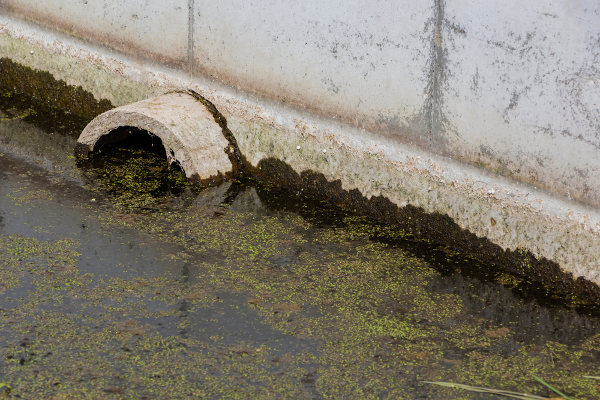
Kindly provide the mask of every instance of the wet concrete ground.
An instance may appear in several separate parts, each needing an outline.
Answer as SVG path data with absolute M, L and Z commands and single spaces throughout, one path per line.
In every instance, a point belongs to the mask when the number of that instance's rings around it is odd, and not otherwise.
M 0 113 L 0 384 L 6 398 L 319 398 L 486 399 L 494 396 L 429 385 L 423 381 L 448 381 L 554 397 L 552 392 L 534 379 L 538 376 L 575 399 L 600 399 L 599 381 L 584 376 L 600 376 L 600 318 L 590 309 L 576 311 L 569 303 L 523 291 L 522 279 L 497 272 L 491 280 L 466 256 L 417 244 L 400 231 L 247 181 L 202 190 L 184 185 L 173 175 L 166 186 L 143 175 L 150 168 L 157 176 L 163 171 L 152 155 L 132 150 L 89 169 L 77 167 L 72 151 L 76 137 L 70 124 L 42 124 L 32 116 L 36 111 L 5 106 Z

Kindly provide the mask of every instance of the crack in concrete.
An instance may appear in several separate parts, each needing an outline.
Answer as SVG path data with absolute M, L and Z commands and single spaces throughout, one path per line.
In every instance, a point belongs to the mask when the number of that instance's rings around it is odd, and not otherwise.
M 445 15 L 445 5 L 443 0 L 434 0 L 434 28 L 431 41 L 430 56 L 430 63 L 428 75 L 428 82 L 426 88 L 426 102 L 425 100 L 423 115 L 427 132 L 431 138 L 443 139 L 444 128 L 443 99 L 443 84 L 446 78 L 446 57 L 443 45 L 444 40 L 442 32 Z
M 194 68 L 194 26 L 195 22 L 194 11 L 195 6 L 194 1 L 196 0 L 188 0 L 188 34 L 187 53 L 189 73 L 191 78 L 193 74 Z

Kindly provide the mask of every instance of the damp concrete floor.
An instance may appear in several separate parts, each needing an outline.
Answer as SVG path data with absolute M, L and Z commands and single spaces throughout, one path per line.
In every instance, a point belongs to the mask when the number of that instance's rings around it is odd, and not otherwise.
M 470 257 L 404 236 L 402 231 L 247 180 L 206 188 L 189 185 L 152 153 L 129 148 L 92 165 L 79 164 L 73 155 L 77 126 L 50 121 L 16 100 L 4 99 L 0 111 L 0 398 L 49 399 L 283 398 L 412 399 L 492 399 L 498 396 L 436 385 L 428 382 L 447 382 L 527 393 L 545 398 L 560 396 L 535 379 L 540 378 L 572 399 L 600 399 L 600 314 L 595 307 L 580 308 L 512 275 L 486 272 Z

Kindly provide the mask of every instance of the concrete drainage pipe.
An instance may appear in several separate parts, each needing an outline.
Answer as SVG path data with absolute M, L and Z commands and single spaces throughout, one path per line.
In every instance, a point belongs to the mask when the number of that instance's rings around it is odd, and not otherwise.
M 160 138 L 166 151 L 166 156 L 169 162 L 177 161 L 187 176 L 204 180 L 227 176 L 232 173 L 232 164 L 228 155 L 233 151 L 221 128 L 208 108 L 189 93 L 170 93 L 164 95 L 115 108 L 96 117 L 84 129 L 78 139 L 79 147 L 93 153 L 101 144 L 117 142 L 125 138 L 113 133 L 118 127 L 134 127 L 148 132 Z

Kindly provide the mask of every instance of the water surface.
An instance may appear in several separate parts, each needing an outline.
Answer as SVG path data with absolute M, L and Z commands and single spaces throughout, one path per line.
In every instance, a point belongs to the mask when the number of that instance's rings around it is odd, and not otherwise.
M 487 266 L 471 265 L 472 258 L 417 242 L 393 229 L 332 208 L 293 197 L 248 180 L 205 189 L 183 184 L 175 174 L 155 183 L 144 171 L 158 177 L 167 166 L 147 151 L 125 150 L 88 167 L 78 167 L 72 152 L 76 136 L 68 123 L 42 123 L 4 99 L 0 125 L 0 382 L 10 386 L 9 398 L 328 398 L 483 399 L 491 396 L 429 385 L 423 381 L 447 381 L 526 392 L 552 398 L 553 393 L 534 379 L 538 376 L 577 399 L 600 398 L 599 382 L 583 376 L 600 376 L 600 317 L 525 291 L 520 279 L 499 273 L 477 273 Z

